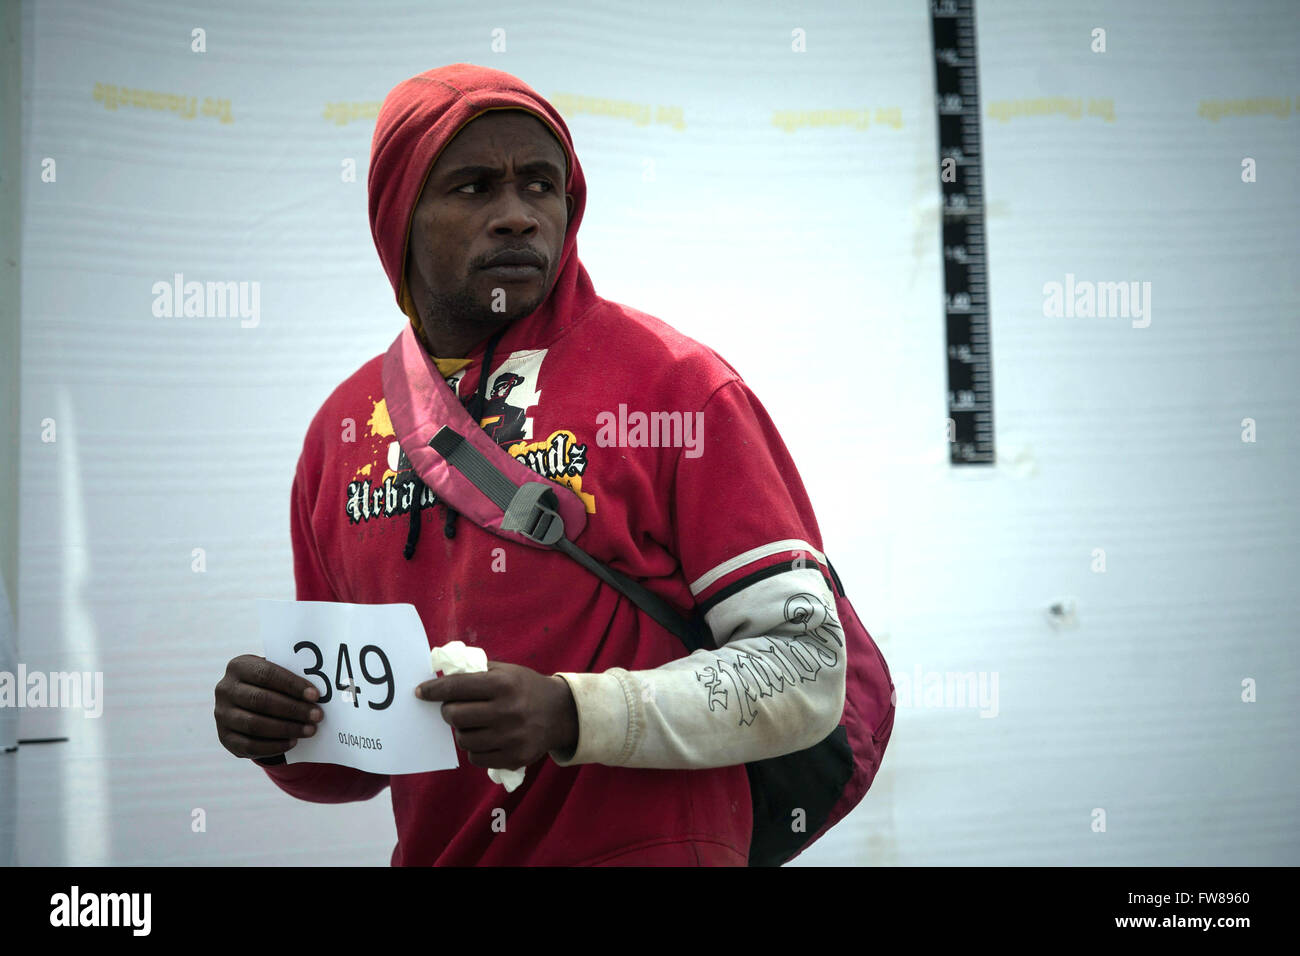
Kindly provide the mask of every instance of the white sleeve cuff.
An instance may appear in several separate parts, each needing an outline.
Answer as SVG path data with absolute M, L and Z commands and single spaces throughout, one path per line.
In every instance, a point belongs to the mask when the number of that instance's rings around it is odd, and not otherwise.
M 557 751 L 549 752 L 552 759 L 559 767 L 590 763 L 617 765 L 631 757 L 644 728 L 640 700 L 634 685 L 624 668 L 612 668 L 602 673 L 558 673 L 567 683 L 575 701 L 579 727 L 577 747 L 570 757 Z

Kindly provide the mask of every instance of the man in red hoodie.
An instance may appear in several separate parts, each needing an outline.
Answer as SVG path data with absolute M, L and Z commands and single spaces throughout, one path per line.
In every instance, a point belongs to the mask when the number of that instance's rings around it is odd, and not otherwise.
M 735 370 L 715 353 L 653 317 L 597 296 L 575 248 L 587 190 L 567 126 L 553 108 L 520 80 L 499 71 L 460 63 L 415 76 L 390 91 L 377 120 L 369 175 L 370 217 L 376 248 L 409 323 L 385 356 L 372 358 L 333 392 L 308 427 L 290 498 L 297 599 L 415 605 L 432 646 L 458 639 L 487 651 L 489 671 L 430 679 L 414 690 L 449 722 L 471 768 L 387 777 L 336 765 L 284 762 L 283 754 L 321 718 L 310 682 L 255 656 L 236 657 L 216 690 L 218 738 L 232 754 L 255 759 L 281 790 L 315 803 L 364 800 L 390 788 L 398 836 L 393 865 L 746 865 L 753 823 L 746 763 L 811 747 L 837 727 L 844 706 L 846 655 L 816 521 L 794 464 L 769 417 Z M 687 654 L 680 641 L 608 584 L 559 552 L 513 546 L 458 515 L 424 486 L 397 436 L 415 432 L 417 410 L 397 398 L 398 376 L 442 378 L 498 445 L 578 501 L 587 520 L 575 542 L 591 555 L 641 583 L 683 614 L 702 614 L 714 646 Z M 508 792 L 475 768 L 528 768 L 522 786 Z M 421 546 L 421 529 L 441 512 L 443 532 Z

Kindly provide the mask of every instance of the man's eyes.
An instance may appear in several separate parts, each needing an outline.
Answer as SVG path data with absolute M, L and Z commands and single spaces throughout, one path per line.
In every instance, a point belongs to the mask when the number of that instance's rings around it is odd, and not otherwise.
M 475 187 L 485 185 L 489 185 L 489 181 L 485 179 L 463 184 L 455 189 L 459 192 L 471 186 Z M 539 183 L 546 187 L 545 192 L 549 192 L 554 190 L 554 186 L 549 180 L 543 179 L 538 179 L 530 182 L 529 185 L 533 185 Z

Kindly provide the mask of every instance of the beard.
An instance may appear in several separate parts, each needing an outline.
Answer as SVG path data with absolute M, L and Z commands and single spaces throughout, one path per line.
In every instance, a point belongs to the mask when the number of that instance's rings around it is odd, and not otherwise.
M 438 327 L 449 329 L 482 329 L 486 332 L 529 315 L 539 307 L 546 297 L 505 296 L 507 307 L 500 310 L 492 309 L 492 299 L 485 303 L 476 300 L 465 285 L 453 291 L 431 291 L 428 296 L 428 308 L 424 315 Z

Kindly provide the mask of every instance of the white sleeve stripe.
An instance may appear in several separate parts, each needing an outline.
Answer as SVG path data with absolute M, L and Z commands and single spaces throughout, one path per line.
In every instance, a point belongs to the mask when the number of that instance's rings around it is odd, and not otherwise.
M 799 550 L 807 552 L 817 559 L 821 564 L 826 564 L 826 556 L 806 542 L 798 539 L 788 539 L 763 545 L 729 559 L 707 572 L 689 586 L 693 595 L 697 596 L 704 590 L 720 579 L 756 560 L 786 551 Z

